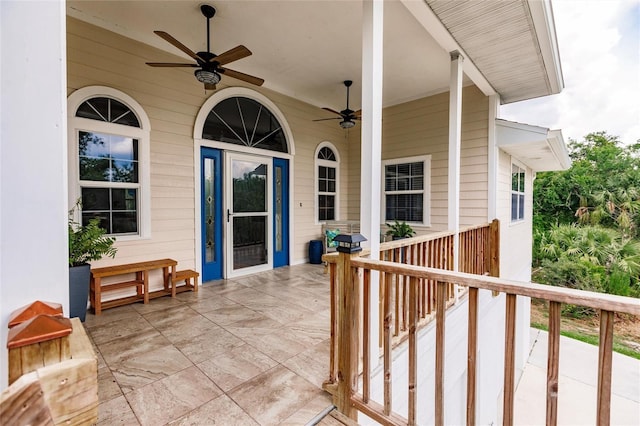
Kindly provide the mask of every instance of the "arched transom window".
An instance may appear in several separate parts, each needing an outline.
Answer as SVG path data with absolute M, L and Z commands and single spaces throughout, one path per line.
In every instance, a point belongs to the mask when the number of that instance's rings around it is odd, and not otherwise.
M 210 111 L 204 124 L 202 138 L 210 140 L 280 152 L 287 152 L 287 143 L 282 126 L 274 115 L 263 105 L 255 100 L 245 97 L 236 96 L 222 100 Z

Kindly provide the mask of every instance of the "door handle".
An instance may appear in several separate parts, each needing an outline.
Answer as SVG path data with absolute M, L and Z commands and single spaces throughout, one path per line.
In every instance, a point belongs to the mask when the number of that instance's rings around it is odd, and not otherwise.
M 230 215 L 231 217 L 230 209 L 227 209 L 227 223 L 231 222 L 230 221 Z

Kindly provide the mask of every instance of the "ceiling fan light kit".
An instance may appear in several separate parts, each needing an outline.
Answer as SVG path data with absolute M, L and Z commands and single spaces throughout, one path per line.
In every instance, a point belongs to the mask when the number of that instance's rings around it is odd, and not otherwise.
M 343 83 L 347 90 L 346 108 L 343 110 L 338 112 L 330 108 L 321 108 L 339 116 L 335 118 L 321 119 L 317 119 L 312 121 L 340 120 L 340 127 L 344 129 L 349 129 L 355 126 L 355 120 L 360 120 L 361 110 L 354 111 L 349 108 L 349 88 L 354 83 L 350 80 L 345 80 Z
M 220 82 L 221 76 L 217 72 L 213 71 L 208 71 L 203 69 L 199 69 L 194 72 L 196 79 L 202 83 L 209 84 L 216 84 Z
M 222 66 L 252 55 L 251 51 L 242 45 L 237 46 L 219 55 L 212 53 L 210 49 L 210 21 L 215 15 L 216 11 L 214 7 L 203 3 L 200 7 L 201 12 L 207 21 L 207 51 L 194 52 L 169 34 L 163 31 L 154 31 L 154 33 L 196 61 L 196 63 L 167 63 L 147 62 L 147 65 L 154 67 L 188 67 L 199 68 L 193 73 L 199 82 L 204 83 L 205 90 L 215 90 L 217 84 L 222 80 L 222 74 L 255 85 L 260 86 L 264 83 L 263 79 L 224 67 Z

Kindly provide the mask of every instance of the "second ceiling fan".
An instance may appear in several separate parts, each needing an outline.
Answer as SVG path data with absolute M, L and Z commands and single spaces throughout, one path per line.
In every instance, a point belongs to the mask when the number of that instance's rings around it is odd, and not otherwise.
M 350 80 L 345 80 L 343 83 L 347 89 L 346 109 L 338 112 L 330 108 L 321 108 L 323 109 L 339 116 L 340 117 L 312 120 L 315 121 L 338 120 L 342 120 L 339 124 L 343 129 L 347 129 L 351 128 L 355 126 L 355 120 L 361 120 L 361 110 L 354 111 L 349 108 L 349 88 L 354 83 Z
M 214 16 L 216 12 L 215 8 L 209 5 L 203 4 L 200 8 L 202 13 L 207 20 L 207 51 L 195 52 L 190 49 L 169 34 L 163 31 L 154 31 L 154 33 L 194 59 L 197 63 L 173 63 L 147 62 L 146 64 L 153 67 L 188 67 L 199 68 L 194 73 L 196 79 L 204 84 L 205 90 L 216 90 L 216 84 L 221 81 L 221 75 L 225 75 L 255 85 L 260 86 L 264 83 L 263 79 L 224 67 L 222 66 L 251 55 L 252 53 L 249 49 L 242 45 L 237 46 L 219 55 L 212 53 L 210 49 L 210 19 Z

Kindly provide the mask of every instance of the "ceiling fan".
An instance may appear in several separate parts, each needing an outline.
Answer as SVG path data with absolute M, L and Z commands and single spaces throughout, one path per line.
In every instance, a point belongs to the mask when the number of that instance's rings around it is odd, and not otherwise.
M 214 16 L 216 12 L 215 8 L 209 5 L 204 4 L 199 7 L 207 20 L 207 52 L 202 51 L 195 53 L 168 33 L 161 31 L 154 31 L 154 33 L 194 59 L 197 63 L 170 63 L 148 62 L 146 64 L 153 67 L 189 67 L 198 68 L 194 73 L 196 79 L 204 84 L 205 90 L 216 90 L 216 84 L 221 81 L 221 75 L 225 75 L 255 85 L 260 86 L 264 83 L 263 79 L 224 67 L 222 66 L 249 56 L 253 53 L 243 45 L 237 46 L 219 55 L 214 54 L 210 50 L 210 19 Z
M 349 108 L 349 89 L 353 82 L 350 80 L 345 80 L 343 83 L 347 89 L 347 95 L 346 108 L 339 112 L 334 110 L 330 108 L 321 108 L 339 116 L 334 118 L 320 119 L 312 120 L 315 121 L 338 120 L 342 120 L 339 124 L 343 129 L 347 129 L 351 128 L 355 126 L 355 120 L 361 120 L 361 110 L 354 111 Z

